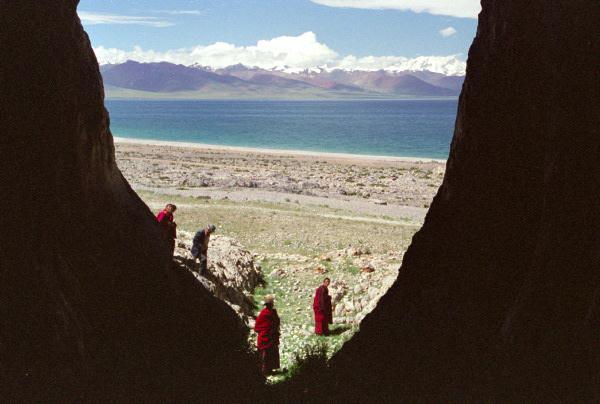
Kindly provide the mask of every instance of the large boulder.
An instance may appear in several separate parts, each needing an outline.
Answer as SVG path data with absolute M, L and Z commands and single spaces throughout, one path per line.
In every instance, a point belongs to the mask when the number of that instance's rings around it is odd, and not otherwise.
M 229 237 L 218 235 L 211 235 L 208 256 L 208 273 L 204 276 L 199 275 L 199 266 L 191 256 L 191 243 L 193 235 L 184 231 L 179 231 L 177 247 L 175 251 L 175 261 L 191 272 L 202 285 L 216 297 L 228 304 L 238 315 L 246 326 L 251 325 L 256 309 L 253 298 L 254 289 L 263 284 L 264 280 L 259 265 L 255 263 L 253 255 L 235 240 Z
M 199 285 L 188 271 L 173 269 L 170 255 L 151 212 L 128 185 L 117 168 L 107 112 L 103 105 L 103 88 L 96 59 L 76 13 L 77 1 L 1 1 L 0 6 L 0 87 L 0 191 L 3 210 L 0 221 L 0 396 L 6 401 L 181 401 L 226 401 L 251 396 L 261 384 L 253 356 L 247 353 L 247 334 L 233 311 Z

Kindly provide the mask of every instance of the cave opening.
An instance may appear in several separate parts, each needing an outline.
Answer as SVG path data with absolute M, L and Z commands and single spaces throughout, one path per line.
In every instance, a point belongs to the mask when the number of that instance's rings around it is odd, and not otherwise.
M 174 267 L 153 214 L 168 202 L 178 203 L 183 249 L 187 255 L 186 233 L 214 220 L 212 213 L 220 209 L 221 242 L 227 249 L 238 248 L 234 264 L 258 261 L 277 279 L 282 268 L 297 268 L 312 283 L 332 274 L 372 277 L 376 271 L 362 271 L 362 259 L 372 259 L 389 237 L 408 238 L 415 234 L 402 260 L 402 274 L 361 324 L 361 328 L 331 360 L 324 377 L 293 378 L 298 384 L 276 383 L 273 398 L 292 397 L 297 401 L 401 401 L 598 402 L 599 256 L 597 231 L 600 227 L 597 98 L 597 41 L 590 39 L 597 30 L 598 2 L 591 1 L 528 2 L 484 0 L 476 39 L 469 54 L 469 76 L 462 92 L 452 148 L 443 181 L 421 228 L 418 224 L 402 234 L 384 232 L 390 218 L 350 214 L 332 203 L 302 206 L 302 192 L 269 201 L 190 193 L 189 184 L 166 187 L 159 184 L 193 168 L 196 151 L 176 151 L 174 145 L 146 144 L 147 155 L 117 142 L 117 159 L 105 107 L 103 84 L 90 42 L 76 13 L 77 2 L 3 2 L 0 17 L 3 90 L 0 183 L 6 207 L 18 207 L 17 215 L 2 214 L 2 228 L 11 230 L 1 246 L 0 395 L 9 401 L 27 402 L 77 400 L 84 401 L 167 401 L 240 402 L 265 397 L 265 386 L 238 315 L 187 269 L 183 259 Z M 347 224 L 352 242 L 364 233 L 381 241 L 374 249 L 361 243 L 335 244 L 340 237 L 334 230 Z M 129 165 L 139 165 L 147 184 L 131 183 L 145 203 L 125 179 Z M 356 185 L 363 168 L 352 162 L 340 174 L 344 182 Z M 273 278 L 245 298 L 254 306 L 265 293 L 277 292 Z M 323 156 L 292 163 L 286 178 L 314 163 L 324 172 Z M 293 281 L 286 280 L 284 293 L 297 291 L 310 314 L 310 295 Z M 230 158 L 220 164 L 243 176 L 247 172 Z M 246 225 L 235 234 L 247 233 L 236 248 L 232 220 Z M 297 265 L 289 256 L 301 255 L 305 248 L 316 254 Z M 314 243 L 315 230 L 332 236 L 324 246 Z M 266 239 L 270 249 L 255 254 L 250 248 Z M 432 180 L 432 175 L 411 171 L 406 178 Z M 299 241 L 289 238 L 295 227 L 302 231 Z M 268 169 L 272 157 L 255 161 Z M 165 150 L 181 156 L 164 158 Z M 249 151 L 238 159 L 247 164 Z M 216 163 L 205 170 L 222 170 Z M 219 155 L 213 150 L 198 153 Z
M 156 215 L 168 202 L 176 205 L 177 238 L 174 258 L 178 266 L 190 271 L 199 283 L 229 305 L 250 330 L 266 295 L 274 295 L 281 320 L 281 373 L 270 380 L 283 381 L 306 352 L 322 346 L 329 358 L 356 333 L 361 323 L 396 280 L 405 250 L 422 224 L 432 200 L 442 182 L 457 109 L 457 96 L 464 78 L 426 71 L 386 75 L 400 90 L 367 93 L 338 82 L 340 92 L 323 95 L 311 72 L 290 74 L 276 69 L 261 69 L 238 64 L 219 69 L 199 64 L 185 66 L 164 61 L 129 61 L 99 64 L 106 96 L 105 105 L 110 115 L 110 129 L 115 138 L 115 160 L 126 180 Z M 313 295 L 325 277 L 331 278 L 332 318 L 331 335 L 324 338 L 314 333 Z M 193 235 L 210 223 L 218 227 L 210 242 L 207 275 L 201 277 L 190 252 Z M 436 94 L 408 94 L 400 84 L 417 78 L 425 80 L 434 80 L 452 88 L 435 87 Z M 248 93 L 223 96 L 219 91 L 232 83 Z M 273 91 L 273 83 L 295 84 L 292 89 Z M 248 342 L 254 347 L 257 336 L 251 331 Z M 99 57 L 112 51 L 102 48 L 97 51 Z M 333 72 L 327 81 L 328 91 L 332 85 Z
M 297 362 L 309 354 L 330 357 L 358 330 L 361 322 L 396 280 L 403 256 L 414 234 L 420 227 L 432 199 L 443 178 L 444 162 L 436 160 L 368 159 L 329 155 L 300 155 L 279 151 L 194 146 L 156 141 L 118 140 L 115 145 L 117 165 L 133 188 L 156 215 L 168 203 L 176 204 L 177 242 L 175 262 L 193 273 L 197 280 L 232 307 L 245 325 L 252 329 L 265 295 L 274 295 L 281 322 L 280 352 L 281 369 L 268 379 L 271 383 L 284 381 L 297 371 Z M 329 289 L 333 306 L 333 320 L 330 336 L 317 336 L 314 331 L 313 296 L 325 277 L 332 279 Z M 211 223 L 218 227 L 211 237 L 208 253 L 208 275 L 199 276 L 199 266 L 189 254 L 194 233 Z M 249 344 L 255 348 L 256 334 L 252 331 L 249 335 Z

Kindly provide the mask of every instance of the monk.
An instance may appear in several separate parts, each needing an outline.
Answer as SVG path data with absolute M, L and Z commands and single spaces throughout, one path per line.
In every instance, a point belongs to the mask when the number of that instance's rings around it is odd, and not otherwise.
M 174 213 L 177 208 L 174 204 L 169 203 L 165 207 L 161 212 L 159 212 L 156 218 L 162 229 L 163 235 L 168 242 L 171 254 L 172 255 L 174 254 L 176 234 L 176 224 L 174 221 Z
M 318 335 L 329 335 L 329 324 L 333 324 L 332 315 L 332 305 L 331 298 L 328 291 L 328 287 L 330 283 L 330 278 L 325 278 L 322 284 L 316 291 L 313 303 L 313 307 L 315 318 L 315 333 Z
M 208 224 L 205 229 L 198 230 L 194 237 L 191 250 L 192 256 L 195 260 L 199 260 L 200 265 L 199 270 L 200 275 L 206 276 L 207 272 L 207 259 L 209 242 L 211 234 L 216 231 L 216 226 L 212 224 Z
M 274 297 L 268 294 L 264 300 L 264 307 L 255 322 L 255 330 L 258 334 L 257 341 L 257 347 L 260 353 L 261 365 L 261 369 L 262 373 L 265 377 L 273 373 L 273 370 L 280 368 L 279 342 L 280 332 L 280 320 L 274 305 Z

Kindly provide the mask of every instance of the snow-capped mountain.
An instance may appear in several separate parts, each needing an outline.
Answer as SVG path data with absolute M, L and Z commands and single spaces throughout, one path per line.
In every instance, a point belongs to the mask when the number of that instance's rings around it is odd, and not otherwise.
M 360 59 L 343 63 L 344 59 L 336 66 L 324 66 L 305 69 L 291 68 L 283 66 L 266 69 L 238 64 L 218 69 L 197 65 L 185 66 L 165 62 L 155 63 L 142 63 L 131 61 L 119 64 L 103 65 L 101 69 L 108 95 L 134 91 L 147 93 L 146 97 L 161 94 L 179 94 L 191 98 L 214 97 L 225 98 L 230 97 L 325 98 L 344 98 L 435 97 L 458 96 L 465 76 L 459 74 L 465 70 L 462 62 L 454 57 L 438 58 L 379 60 Z

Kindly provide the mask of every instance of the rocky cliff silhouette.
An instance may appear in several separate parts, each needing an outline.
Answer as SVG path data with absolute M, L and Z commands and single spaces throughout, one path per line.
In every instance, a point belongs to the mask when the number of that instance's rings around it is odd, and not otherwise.
M 332 359 L 329 369 L 309 383 L 301 379 L 278 391 L 274 400 L 419 401 L 598 401 L 600 397 L 600 205 L 600 143 L 598 115 L 598 2 L 593 0 L 548 1 L 483 0 L 477 36 L 471 49 L 445 180 L 406 256 L 398 280 L 362 324 L 360 332 Z M 151 398 L 157 400 L 246 401 L 261 389 L 253 358 L 245 352 L 244 334 L 229 307 L 209 296 L 189 275 L 173 270 L 150 211 L 126 184 L 116 166 L 97 64 L 75 12 L 77 0 L 0 2 L 1 100 L 0 180 L 3 205 L 0 283 L 0 378 L 3 398 L 90 400 Z
M 406 253 L 398 280 L 362 324 L 361 330 L 331 361 L 330 377 L 325 379 L 329 397 L 353 401 L 358 398 L 391 401 L 516 401 L 597 401 L 600 396 L 600 163 L 598 55 L 600 4 L 593 1 L 483 1 L 476 38 L 469 52 L 466 80 L 459 103 L 458 117 L 444 181 L 420 230 Z
M 125 400 L 230 400 L 245 396 L 262 384 L 253 357 L 245 351 L 246 333 L 229 307 L 206 292 L 186 270 L 174 270 L 152 213 L 130 188 L 117 168 L 107 113 L 103 105 L 103 88 L 96 59 L 76 14 L 77 1 L 1 1 L 0 6 L 1 97 L 0 180 L 3 205 L 0 284 L 0 396 L 6 400 L 68 401 Z

